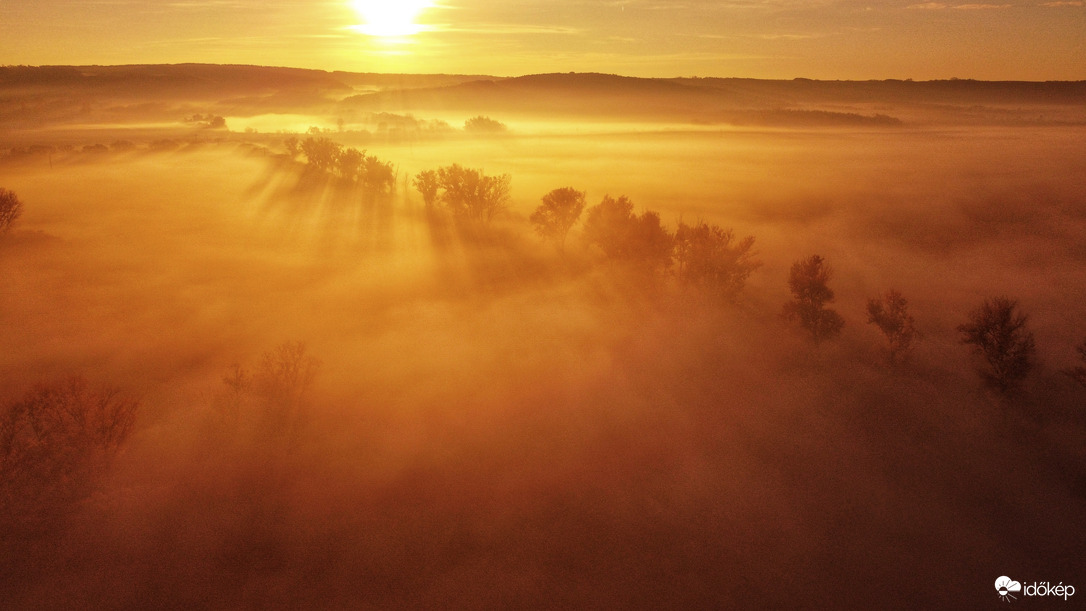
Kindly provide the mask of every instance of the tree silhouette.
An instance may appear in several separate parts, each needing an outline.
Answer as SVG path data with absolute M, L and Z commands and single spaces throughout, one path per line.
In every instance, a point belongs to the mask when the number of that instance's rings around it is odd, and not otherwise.
M 22 203 L 14 192 L 4 188 L 0 188 L 0 234 L 7 232 L 16 219 L 21 216 L 23 207 Z
M 625 195 L 616 199 L 606 194 L 600 204 L 589 209 L 584 223 L 584 236 L 588 243 L 596 246 L 610 259 L 633 263 L 648 270 L 670 267 L 675 238 L 661 224 L 659 215 L 653 211 L 647 211 L 638 216 L 633 213 L 633 204 Z
M 97 479 L 129 436 L 136 417 L 138 401 L 123 396 L 117 389 L 108 387 L 93 388 L 83 378 L 75 377 L 66 381 L 49 385 L 40 385 L 19 401 L 0 407 L 0 524 L 12 523 L 25 528 L 47 527 L 76 502 L 87 497 L 93 490 Z
M 361 178 L 364 170 L 365 152 L 354 148 L 348 148 L 341 151 L 336 159 L 336 166 L 341 177 L 350 182 L 357 182 Z
M 585 192 L 578 191 L 569 186 L 553 190 L 542 197 L 542 202 L 528 219 L 535 225 L 536 230 L 542 237 L 556 241 L 560 248 L 564 248 L 565 241 L 569 231 L 580 216 L 585 206 Z
M 283 141 L 291 160 L 295 158 L 301 153 L 299 139 L 295 136 L 291 136 Z
M 461 220 L 489 222 L 506 208 L 509 200 L 511 179 L 509 175 L 487 176 L 480 170 L 466 168 L 457 164 L 422 172 L 415 177 L 415 186 L 430 204 L 440 201 L 453 216 Z
M 915 328 L 913 317 L 908 312 L 908 302 L 899 291 L 892 289 L 880 298 L 872 298 L 867 301 L 868 324 L 875 324 L 887 338 L 889 346 L 889 360 L 891 365 L 896 363 L 898 357 L 906 353 L 919 334 Z
M 761 264 L 753 258 L 754 236 L 749 236 L 736 242 L 732 231 L 702 222 L 692 226 L 680 222 L 675 235 L 675 255 L 678 277 L 685 283 L 699 286 L 719 292 L 727 299 L 734 299 L 743 288 L 747 279 Z
M 798 320 L 803 328 L 810 332 L 816 343 L 839 335 L 844 325 L 844 319 L 834 310 L 824 308 L 825 304 L 834 301 L 834 293 L 827 285 L 833 271 L 824 263 L 824 259 L 817 254 L 794 262 L 791 268 L 788 283 L 794 299 L 784 305 L 782 315 L 788 320 L 793 321 Z
M 414 179 L 413 184 L 423 197 L 424 203 L 428 210 L 432 208 L 437 201 L 438 191 L 440 187 L 437 172 L 433 170 L 425 170 L 416 175 Z
M 254 372 L 235 363 L 222 379 L 230 392 L 225 406 L 227 419 L 233 423 L 237 423 L 243 409 L 254 409 L 250 413 L 261 434 L 272 437 L 279 437 L 294 441 L 305 421 L 309 393 L 321 364 L 319 360 L 308 354 L 306 345 L 302 342 L 286 342 L 263 354 Z
M 505 132 L 507 128 L 504 124 L 488 117 L 480 115 L 469 119 L 465 123 L 464 127 L 465 131 L 469 132 L 489 134 L 493 134 Z
M 999 297 L 992 299 L 986 299 L 980 307 L 970 313 L 969 322 L 958 326 L 957 330 L 962 334 L 962 343 L 973 345 L 976 353 L 983 357 L 988 366 L 981 374 L 988 383 L 1004 393 L 1014 390 L 1032 369 L 1035 350 L 1035 342 L 1033 334 L 1025 328 L 1028 317 L 1018 311 L 1017 301 L 1004 297 Z
M 1078 365 L 1064 370 L 1064 373 L 1083 386 L 1086 387 L 1086 338 L 1083 342 L 1076 347 L 1076 351 L 1078 352 L 1082 365 Z
M 314 138 L 310 137 L 301 143 L 299 148 L 306 157 L 309 164 L 318 169 L 328 171 L 333 171 L 336 167 L 336 163 L 343 149 L 342 145 L 331 140 L 323 137 Z

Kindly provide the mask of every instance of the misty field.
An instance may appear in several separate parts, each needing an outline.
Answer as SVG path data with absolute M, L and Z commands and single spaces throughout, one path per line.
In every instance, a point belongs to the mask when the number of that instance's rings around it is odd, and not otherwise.
M 106 386 L 139 408 L 122 444 L 65 448 L 55 470 L 18 466 L 11 448 L 18 431 L 0 440 L 0 598 L 15 608 L 971 608 L 990 600 L 995 577 L 1080 584 L 1086 537 L 1086 389 L 1064 371 L 1083 364 L 1076 349 L 1086 338 L 1086 127 L 971 125 L 658 128 L 539 120 L 510 123 L 509 133 L 402 141 L 323 133 L 392 165 L 395 184 L 378 195 L 318 170 L 267 132 L 181 140 L 168 148 L 133 138 L 135 145 L 0 156 L 0 186 L 17 193 L 24 211 L 0 242 L 0 405 L 31 405 L 53 388 L 94 402 Z M 675 268 L 645 271 L 605 256 L 585 235 L 583 215 L 561 245 L 537 236 L 529 219 L 545 194 L 563 186 L 585 192 L 588 208 L 625 194 L 638 214 L 655 210 L 665 230 L 702 222 L 754 238 L 755 268 L 732 299 L 680 282 Z M 986 385 L 981 361 L 957 330 L 986 298 L 1015 299 L 1035 339 L 1034 366 L 1012 392 Z M 412 181 L 420 172 L 453 164 L 511 177 L 508 209 L 485 224 L 463 224 L 424 202 Z M 826 261 L 841 335 L 819 342 L 781 316 L 793 263 L 816 253 Z M 890 363 L 885 336 L 868 321 L 867 302 L 893 289 L 905 296 L 919 336 L 899 362 Z M 93 141 L 118 142 L 132 133 L 100 131 Z

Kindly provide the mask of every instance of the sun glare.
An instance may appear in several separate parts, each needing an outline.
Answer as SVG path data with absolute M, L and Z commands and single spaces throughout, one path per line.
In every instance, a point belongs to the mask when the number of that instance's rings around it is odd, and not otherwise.
M 393 2 L 385 0 L 353 0 L 350 4 L 365 22 L 353 28 L 358 31 L 371 36 L 385 38 L 396 38 L 414 35 L 425 30 L 425 26 L 420 25 L 415 22 L 421 12 L 433 4 L 427 0 L 400 0 Z

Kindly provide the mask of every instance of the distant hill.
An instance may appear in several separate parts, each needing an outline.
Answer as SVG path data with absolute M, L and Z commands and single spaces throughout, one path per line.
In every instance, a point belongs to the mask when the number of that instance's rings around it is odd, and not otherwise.
M 178 120 L 183 113 L 198 112 L 234 116 L 281 113 L 331 117 L 357 112 L 487 114 L 501 116 L 532 115 L 554 119 L 590 118 L 696 124 L 724 124 L 782 126 L 829 125 L 893 126 L 905 122 L 931 122 L 947 124 L 1086 124 L 1086 82 L 990 82 L 966 80 L 926 81 L 858 81 L 768 80 L 725 78 L 641 78 L 591 73 L 539 74 L 508 78 L 479 75 L 409 75 L 358 73 L 241 65 L 181 64 L 171 65 L 0 67 L 0 126 L 32 127 L 58 123 L 145 120 Z
M 935 81 L 836 81 L 697 78 L 656 79 L 587 73 L 555 73 L 500 79 L 488 78 L 440 87 L 385 91 L 347 97 L 342 103 L 348 107 L 385 111 L 451 110 L 487 113 L 544 113 L 554 117 L 590 116 L 600 118 L 773 125 L 828 124 L 896 125 L 902 121 L 890 113 L 942 115 L 945 121 L 1035 122 L 1042 119 L 1038 113 L 1008 116 L 1006 106 L 1047 108 L 1049 121 L 1086 122 L 1086 82 L 990 82 L 963 80 Z

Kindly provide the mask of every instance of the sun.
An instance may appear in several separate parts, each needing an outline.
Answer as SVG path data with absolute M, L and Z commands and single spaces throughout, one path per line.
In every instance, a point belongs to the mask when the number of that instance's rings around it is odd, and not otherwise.
M 393 38 L 411 36 L 425 30 L 425 26 L 418 25 L 415 21 L 422 11 L 433 4 L 427 0 L 353 0 L 349 3 L 365 22 L 353 28 L 367 35 L 384 38 Z

